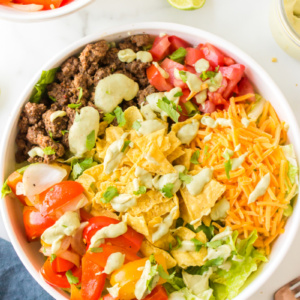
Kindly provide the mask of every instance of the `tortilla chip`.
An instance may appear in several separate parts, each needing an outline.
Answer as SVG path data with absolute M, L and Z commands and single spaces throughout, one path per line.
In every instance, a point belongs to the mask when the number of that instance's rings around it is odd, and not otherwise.
M 146 236 L 150 235 L 149 234 L 149 232 L 147 224 L 143 215 L 139 216 L 133 216 L 127 213 L 123 216 L 123 221 L 126 221 L 128 225 L 138 232 Z
M 90 212 L 91 215 L 96 216 L 104 216 L 119 220 L 119 218 L 115 213 L 111 211 L 106 209 L 100 205 L 96 203 L 94 203 L 92 208 Z
M 183 122 L 174 123 L 172 126 L 171 131 L 173 131 L 176 135 L 177 137 L 177 133 L 184 125 L 192 123 L 195 119 L 196 120 L 200 123 L 200 121 L 202 117 L 201 115 L 197 114 L 191 118 L 188 119 Z
M 138 120 L 143 120 L 143 117 L 139 110 L 136 106 L 129 106 L 124 112 L 124 117 L 126 121 L 125 125 L 123 127 L 124 130 L 131 130 L 132 128 L 133 123 Z
M 120 127 L 115 126 L 111 126 L 106 129 L 106 133 L 105 138 L 107 143 L 110 145 L 115 141 L 120 139 L 122 136 L 124 132 L 124 130 Z
M 169 140 L 170 146 L 170 148 L 168 150 L 164 151 L 164 155 L 167 156 L 171 154 L 173 152 L 181 145 L 181 141 L 177 138 L 175 133 L 174 131 L 170 131 L 167 136 Z
M 98 181 L 101 177 L 101 176 L 103 173 L 104 168 L 103 164 L 100 164 L 96 165 L 84 171 L 83 174 L 85 174 L 91 176 L 96 180 L 94 181 Z
M 76 181 L 80 183 L 83 187 L 84 189 L 84 193 L 86 197 L 87 197 L 90 202 L 95 195 L 95 192 L 91 189 L 91 185 L 96 182 L 95 178 L 90 175 L 86 174 L 82 174 Z
M 146 257 L 148 257 L 152 254 L 160 254 L 164 257 L 166 261 L 167 269 L 169 269 L 174 267 L 178 264 L 177 263 L 174 259 L 168 252 L 156 247 L 146 240 L 145 239 L 142 243 L 140 250 L 142 254 Z
M 174 246 L 176 245 L 176 241 L 174 237 L 173 237 L 171 233 L 168 233 L 162 238 L 158 240 L 154 243 L 152 241 L 151 236 L 147 235 L 145 236 L 148 241 L 154 245 L 154 246 L 164 250 L 169 251 L 170 247 L 170 245 Z
M 207 255 L 207 249 L 203 247 L 202 247 L 199 252 L 186 252 L 178 250 L 172 250 L 171 253 L 175 260 L 176 260 L 178 265 L 183 268 L 186 268 L 190 266 L 200 266 L 204 265 L 205 262 L 204 259 Z
M 174 162 L 175 165 L 179 165 L 176 163 L 174 161 L 180 157 L 185 154 L 185 152 L 183 148 L 179 147 L 175 149 L 172 153 L 167 156 L 168 161 L 171 163 L 173 163 Z
M 195 196 L 190 194 L 186 187 L 181 189 L 180 190 L 183 200 L 180 204 L 180 209 L 182 213 L 182 216 L 185 221 L 189 223 L 197 219 L 201 220 L 203 216 L 210 214 L 211 209 L 215 204 L 216 202 L 226 190 L 226 186 L 221 184 L 217 180 L 212 180 L 205 185 L 203 191 L 199 195 Z
M 146 150 L 151 144 L 156 143 L 161 151 L 167 151 L 170 147 L 171 146 L 169 140 L 165 135 L 166 129 L 162 129 L 152 133 L 139 138 L 135 142 L 142 152 Z
M 96 142 L 96 151 L 95 156 L 98 160 L 103 161 L 108 147 L 109 146 L 107 142 L 103 139 L 98 139 Z
M 106 134 L 105 133 L 105 131 L 108 126 L 109 125 L 107 121 L 103 121 L 102 123 L 101 121 L 99 125 L 98 136 Z
M 135 146 L 134 147 L 129 149 L 126 153 L 127 158 L 134 164 L 135 164 L 142 159 L 142 154 L 143 154 L 139 148 Z
M 164 175 L 170 173 L 175 173 L 176 171 L 172 165 L 166 158 L 162 152 L 157 145 L 153 143 L 147 150 L 143 152 L 143 157 L 139 162 L 138 160 L 137 165 L 141 167 L 147 171 L 161 175 Z
M 190 169 L 191 163 L 190 161 L 193 153 L 194 151 L 192 149 L 188 148 L 184 148 L 183 151 L 183 155 L 179 156 L 174 162 L 174 164 L 179 165 L 184 165 L 188 171 Z

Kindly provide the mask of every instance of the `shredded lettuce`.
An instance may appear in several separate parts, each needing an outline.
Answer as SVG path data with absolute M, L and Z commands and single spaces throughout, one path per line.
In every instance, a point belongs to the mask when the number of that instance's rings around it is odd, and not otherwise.
M 7 181 L 8 180 L 6 180 L 3 185 L 1 189 L 1 198 L 5 198 L 4 197 L 12 192 L 11 188 L 8 186 Z
M 288 171 L 288 176 L 292 184 L 298 183 L 299 179 L 298 180 L 299 174 L 299 170 L 294 149 L 292 144 L 288 144 L 290 145 L 281 146 L 281 150 L 282 149 L 285 156 L 289 163 L 288 166 L 289 166 Z
M 264 105 L 266 101 L 263 97 L 257 94 L 255 94 L 255 97 L 256 101 L 252 104 L 249 114 L 248 112 L 248 117 L 250 120 L 257 121 L 261 114 L 262 114 Z
M 247 239 L 242 240 L 238 240 L 236 244 L 236 250 L 237 254 L 233 258 L 229 259 L 231 266 L 229 270 L 226 270 L 219 268 L 211 275 L 210 280 L 211 286 L 214 291 L 214 295 L 217 300 L 233 299 L 239 292 L 241 288 L 245 283 L 248 278 L 252 272 L 256 271 L 259 263 L 262 262 L 266 262 L 267 260 L 264 254 L 254 248 L 253 245 L 258 236 L 256 231 L 253 231 Z

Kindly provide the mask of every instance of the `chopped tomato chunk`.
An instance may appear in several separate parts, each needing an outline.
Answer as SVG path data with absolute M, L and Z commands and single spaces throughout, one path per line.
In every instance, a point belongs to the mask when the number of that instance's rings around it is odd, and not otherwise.
M 204 55 L 202 50 L 195 48 L 186 48 L 187 52 L 185 59 L 185 62 L 187 65 L 194 66 L 195 63 L 202 58 L 204 58 Z
M 151 65 L 147 70 L 147 77 L 151 85 L 152 85 L 159 91 L 168 91 L 172 89 L 173 88 L 172 84 L 167 81 L 161 74 L 159 70 L 153 65 Z
M 149 51 L 152 55 L 154 61 L 159 61 L 166 57 L 168 54 L 169 56 L 170 51 L 169 46 L 170 48 L 171 43 L 170 43 L 167 35 L 160 37 L 159 36 L 155 38 L 152 48 Z
M 62 0 L 14 0 L 14 3 L 25 4 L 31 4 L 44 5 L 44 9 L 52 9 L 52 5 L 56 8 L 60 7 L 62 2 Z
M 160 286 L 156 286 L 150 294 L 143 299 L 145 300 L 168 300 L 168 295 L 166 291 L 162 285 L 158 285 Z
M 205 59 L 209 61 L 211 66 L 214 68 L 218 66 L 223 66 L 224 64 L 224 54 L 218 49 L 214 46 L 208 43 L 207 43 L 200 49 L 202 49 Z
M 65 272 L 73 268 L 74 266 L 75 265 L 71 262 L 62 258 L 58 257 L 56 257 L 51 263 L 52 268 L 54 272 L 58 273 L 63 272 Z
M 253 94 L 254 94 L 254 89 L 252 85 L 248 79 L 247 77 L 243 77 L 239 83 L 238 86 L 239 93 L 238 91 L 239 96 L 245 95 L 250 93 Z M 255 96 L 252 97 L 248 99 L 251 101 L 255 101 Z
M 169 36 L 169 40 L 171 44 L 170 47 L 171 53 L 175 51 L 179 48 L 181 47 L 186 48 L 191 46 L 191 44 L 184 40 L 174 35 L 173 36 Z

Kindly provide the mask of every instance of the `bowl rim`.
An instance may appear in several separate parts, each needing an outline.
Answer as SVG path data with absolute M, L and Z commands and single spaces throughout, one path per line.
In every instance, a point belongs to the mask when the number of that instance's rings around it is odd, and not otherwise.
M 283 101 L 286 114 L 289 115 L 289 123 L 291 128 L 300 136 L 300 132 L 298 124 L 290 106 L 285 97 L 266 71 L 251 57 L 232 43 L 216 35 L 201 29 L 190 26 L 175 23 L 159 22 L 142 22 L 116 26 L 100 30 L 76 41 L 62 50 L 43 65 L 28 84 L 21 94 L 12 111 L 12 117 L 6 126 L 4 133 L 3 141 L 0 150 L 0 182 L 4 182 L 4 169 L 6 148 L 8 144 L 10 133 L 13 131 L 15 123 L 23 106 L 28 100 L 34 85 L 38 80 L 42 71 L 55 67 L 60 61 L 60 63 L 77 50 L 89 43 L 94 42 L 102 38 L 108 38 L 112 35 L 117 35 L 124 38 L 125 34 L 140 33 L 149 31 L 168 32 L 175 32 L 181 36 L 187 33 L 205 40 L 212 41 L 212 43 L 221 44 L 223 48 L 233 53 L 239 58 L 247 62 L 251 69 L 255 69 L 267 85 L 272 88 L 273 92 L 277 94 L 277 98 Z M 300 204 L 295 203 L 293 216 L 289 220 L 293 226 L 289 226 L 289 231 L 285 233 L 285 241 L 277 254 L 276 259 L 268 263 L 268 267 L 258 274 L 255 279 L 246 286 L 234 299 L 237 300 L 247 299 L 262 286 L 280 264 L 294 239 L 299 226 L 300 216 Z M 38 279 L 32 264 L 22 249 L 10 224 L 5 201 L 1 201 L 0 207 L 3 220 L 6 230 L 13 246 L 19 257 L 26 268 L 36 281 L 51 295 L 57 299 L 66 299 L 57 290 L 46 283 L 39 275 Z M 295 139 L 293 143 L 296 150 L 300 148 L 300 139 Z M 296 155 L 299 161 L 300 151 L 296 151 Z
M 75 0 L 63 6 L 56 9 L 33 12 L 25 12 L 12 8 L 1 5 L 0 8 L 0 18 L 10 21 L 19 22 L 34 22 L 48 20 L 60 17 L 66 15 L 70 14 L 86 6 L 95 0 Z M 5 9 L 1 8 L 5 7 Z

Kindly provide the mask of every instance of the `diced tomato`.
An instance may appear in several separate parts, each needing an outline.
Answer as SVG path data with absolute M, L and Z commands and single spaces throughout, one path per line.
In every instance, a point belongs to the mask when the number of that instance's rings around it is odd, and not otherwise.
M 211 113 L 215 111 L 216 109 L 216 108 L 215 104 L 208 100 L 204 102 L 206 103 L 205 104 L 203 107 L 200 103 L 199 108 L 199 110 L 204 113 Z
M 195 68 L 191 66 L 187 65 L 185 65 L 186 70 L 189 72 L 200 76 L 200 74 L 196 72 Z
M 162 285 L 158 285 L 160 286 L 156 286 L 150 294 L 143 299 L 145 300 L 168 300 L 168 295 L 166 291 Z
M 188 100 L 187 99 L 190 93 L 190 90 L 189 89 L 186 89 L 182 90 L 183 95 L 180 97 L 179 104 L 184 103 L 186 103 Z
M 54 5 L 55 8 L 57 8 L 61 6 L 62 0 L 14 0 L 15 3 L 24 4 L 33 4 L 44 5 L 44 9 L 51 9 L 50 5 Z
M 225 91 L 228 84 L 228 81 L 224 76 L 221 83 L 221 87 L 216 91 L 218 92 L 216 93 L 223 94 L 224 90 Z
M 228 102 L 224 99 L 221 94 L 220 94 L 216 92 L 209 92 L 208 95 L 209 101 L 213 103 L 215 105 L 220 105 Z
M 25 206 L 23 210 L 23 220 L 26 234 L 28 241 L 32 241 L 40 237 L 47 228 L 51 227 L 55 223 L 55 219 L 53 219 L 50 217 L 46 216 L 42 216 L 42 215 L 35 207 L 31 207 Z
M 62 258 L 58 257 L 57 257 L 51 262 L 52 270 L 56 273 L 65 272 L 73 268 L 74 266 L 75 265 L 71 262 Z
M 39 201 L 41 204 L 40 210 L 43 215 L 47 215 L 52 213 L 56 210 L 61 208 L 66 205 L 73 200 L 78 196 L 83 193 L 84 189 L 80 183 L 73 181 L 63 181 L 49 188 L 43 192 L 39 196 Z
M 181 47 L 186 48 L 191 46 L 191 44 L 184 40 L 178 37 L 173 35 L 174 36 L 169 36 L 169 40 L 171 44 L 170 48 L 171 52 L 171 53 L 175 51 L 179 48 Z
M 104 300 L 118 300 L 119 298 L 120 297 L 115 298 L 109 294 L 108 294 L 104 296 L 103 299 Z
M 254 94 L 254 89 L 252 85 L 248 79 L 247 77 L 243 77 L 239 83 L 238 86 L 239 92 L 239 96 L 245 95 L 250 93 L 253 94 Z M 248 99 L 251 101 L 255 101 L 255 96 L 252 97 Z
M 245 66 L 240 64 L 235 64 L 228 67 L 220 67 L 220 72 L 222 73 L 223 77 L 225 77 L 229 80 L 226 88 L 222 95 L 225 99 L 229 99 L 228 98 L 231 94 L 233 91 L 235 87 L 241 79 L 243 75 L 245 68 Z
M 93 216 L 83 208 L 81 208 L 80 211 L 80 218 L 83 223 L 83 221 L 85 222 L 92 218 Z
M 175 68 L 179 70 L 186 70 L 185 66 L 172 60 L 168 58 L 165 58 L 161 64 L 161 66 L 169 75 L 169 80 L 172 85 L 176 87 L 187 88 L 187 85 L 182 80 L 178 79 L 175 78 L 174 72 Z
M 195 63 L 202 58 L 204 58 L 204 55 L 202 50 L 201 49 L 193 48 L 186 48 L 187 52 L 185 59 L 185 64 L 192 66 L 194 66 Z
M 89 251 L 84 255 L 90 260 L 102 267 L 105 268 L 107 261 L 108 257 L 113 253 L 119 252 L 125 255 L 125 263 L 140 259 L 140 257 L 136 255 L 136 253 L 132 251 L 132 250 L 117 246 L 104 244 L 100 246 L 102 248 L 102 252 L 97 253 Z
M 172 84 L 167 81 L 161 74 L 157 68 L 153 65 L 151 65 L 147 70 L 147 77 L 151 85 L 152 85 L 159 91 L 168 91 L 172 89 L 173 88 Z
M 238 94 L 239 94 L 239 89 L 237 84 L 232 91 L 233 93 Z
M 144 236 L 134 230 L 128 226 L 127 232 L 117 238 L 105 239 L 107 243 L 109 242 L 114 245 L 130 249 L 136 253 L 138 252 L 141 246 Z M 83 237 L 87 242 L 88 245 L 92 237 L 98 230 L 111 224 L 116 224 L 120 222 L 118 220 L 103 216 L 98 216 L 90 219 L 88 224 L 85 228 L 83 232 Z
M 113 272 L 110 279 L 110 282 L 112 286 L 118 283 L 120 287 L 119 294 L 119 298 L 123 300 L 128 300 L 136 298 L 134 292 L 136 283 L 140 278 L 143 271 L 139 268 L 144 266 L 148 258 L 143 258 L 123 265 L 121 268 Z M 166 262 L 164 256 L 160 254 L 154 256 L 158 264 L 161 264 L 166 272 Z M 162 284 L 166 281 L 160 277 L 158 284 Z
M 232 58 L 228 57 L 224 57 L 224 63 L 227 67 L 228 66 L 235 64 L 235 62 Z
M 205 59 L 209 61 L 211 66 L 214 68 L 218 66 L 223 66 L 224 64 L 224 54 L 218 49 L 214 46 L 208 43 L 207 43 L 200 49 L 202 49 Z
M 85 255 L 82 259 L 82 273 L 81 294 L 83 299 L 96 300 L 98 300 L 100 297 L 105 285 L 106 275 L 106 274 L 101 272 L 105 269 L 92 261 Z
M 22 175 L 16 171 L 9 175 L 9 176 L 7 180 L 7 184 L 15 195 L 20 201 L 23 205 L 27 205 L 32 206 L 32 204 L 28 198 L 24 195 L 16 195 L 17 185 L 21 183 L 22 183 L 23 175 Z
M 51 285 L 56 287 L 65 288 L 70 288 L 70 284 L 67 279 L 65 273 L 55 273 L 52 268 L 50 260 L 50 257 L 48 257 L 41 270 L 41 274 L 46 282 Z M 73 276 L 77 277 L 78 279 L 78 285 L 81 281 L 82 272 L 81 267 L 77 268 L 75 265 L 75 267 L 71 269 Z
M 166 57 L 168 54 L 169 56 L 170 51 L 169 46 L 170 48 L 171 43 L 170 43 L 167 35 L 160 37 L 159 36 L 155 38 L 152 48 L 149 51 L 152 55 L 154 61 L 159 61 Z

